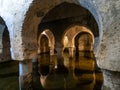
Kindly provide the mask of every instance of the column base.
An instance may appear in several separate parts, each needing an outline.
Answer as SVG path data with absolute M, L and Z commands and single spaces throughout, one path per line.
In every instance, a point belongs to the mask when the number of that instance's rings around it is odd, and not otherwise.
M 19 76 L 19 90 L 33 90 L 33 86 L 31 85 L 33 85 L 32 80 L 32 73 L 29 73 L 29 74 L 21 76 Z
M 32 87 L 33 83 L 32 70 L 32 60 L 23 60 L 25 61 L 20 61 L 19 64 L 19 90 L 33 90 L 33 85 Z
M 120 72 L 109 71 L 107 70 L 103 70 L 104 81 L 103 85 L 102 90 L 120 90 Z

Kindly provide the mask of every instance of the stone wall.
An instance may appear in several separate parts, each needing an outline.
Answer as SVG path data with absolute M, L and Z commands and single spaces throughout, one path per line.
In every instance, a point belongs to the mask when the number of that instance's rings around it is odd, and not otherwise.
M 120 72 L 120 66 L 119 68 L 120 62 L 120 56 L 119 58 L 120 52 L 120 31 L 119 33 L 120 25 L 120 0 L 102 0 L 103 2 L 99 1 L 101 0 L 96 0 L 96 2 L 98 6 L 100 13 L 102 17 L 103 27 L 103 36 L 102 36 L 100 48 L 99 53 L 96 57 L 97 57 L 97 63 L 99 67 L 103 69 L 104 80 L 103 89 L 104 90 L 119 90 L 120 88 L 119 76 Z
M 119 63 L 120 57 L 119 59 L 120 51 L 120 35 L 119 31 L 120 27 L 120 0 L 114 0 L 116 1 L 110 0 L 103 0 L 103 2 L 101 2 L 98 0 L 96 0 L 96 2 L 98 6 L 100 12 L 103 19 L 102 18 L 103 24 L 103 32 L 104 30 L 103 34 L 101 45 L 98 56 L 97 57 L 99 67 L 101 67 L 101 68 L 110 70 L 115 71 L 120 71 Z
M 24 59 L 23 54 L 22 38 L 21 35 L 23 20 L 25 16 L 25 14 L 27 10 L 28 9 L 30 4 L 32 0 L 10 0 L 12 1 L 6 0 L 0 0 L 0 15 L 4 20 L 8 29 L 10 36 L 11 46 L 10 50 L 11 48 L 11 54 L 13 59 L 16 60 L 22 60 Z

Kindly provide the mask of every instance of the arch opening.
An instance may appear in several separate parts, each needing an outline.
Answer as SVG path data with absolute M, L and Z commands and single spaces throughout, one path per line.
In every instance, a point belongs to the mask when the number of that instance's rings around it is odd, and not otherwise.
M 42 53 L 46 53 L 50 51 L 49 48 L 49 41 L 47 37 L 45 36 L 47 35 L 42 35 L 40 39 L 40 52 Z
M 81 25 L 81 26 L 90 28 L 91 32 L 89 33 L 92 33 L 92 37 L 98 38 L 99 36 L 99 32 L 97 23 L 94 18 L 94 17 L 88 10 L 84 8 L 79 5 L 72 3 L 64 2 L 60 4 L 51 9 L 43 18 L 40 24 L 39 25 L 38 29 L 38 33 L 43 32 L 41 31 L 47 28 L 51 29 L 51 31 L 55 36 L 55 38 L 57 42 L 55 44 L 55 48 L 58 52 L 62 50 L 59 49 L 61 48 L 65 45 L 62 46 L 62 43 L 65 42 L 66 43 L 68 42 L 66 41 L 65 40 L 67 40 L 67 36 L 66 35 L 64 42 L 63 40 L 62 41 L 63 37 L 63 33 L 64 34 L 66 29 L 70 26 L 73 25 L 73 26 L 76 25 Z M 73 43 L 75 42 L 73 40 L 72 43 L 73 46 L 70 47 L 74 47 Z M 71 11 L 74 11 L 78 13 L 74 13 Z M 60 10 L 62 11 L 59 11 Z M 95 42 L 96 44 L 96 41 Z
M 10 49 L 11 45 L 10 47 L 10 41 L 9 32 L 7 27 L 3 19 L 0 17 L 0 62 L 2 62 L 6 61 L 11 60 L 11 54 Z
M 51 56 L 52 55 L 54 54 L 54 49 L 55 39 L 53 33 L 48 29 L 45 30 L 39 35 L 38 40 L 38 53 L 44 53 L 49 52 Z
M 80 51 L 93 51 L 93 43 L 94 45 L 92 36 L 88 33 L 84 32 L 81 33 L 79 33 L 75 38 L 75 42 L 76 52 L 77 50 Z
M 94 46 L 94 36 L 90 29 L 87 28 L 87 27 L 79 25 L 72 25 L 66 29 L 63 35 L 62 41 L 63 47 L 63 52 L 66 51 L 70 53 L 71 53 L 72 57 L 75 51 L 76 55 L 77 53 L 82 52 L 93 52 Z
M 26 14 L 26 16 L 24 20 L 22 31 L 22 36 L 23 44 L 24 48 L 27 48 L 27 51 L 23 53 L 26 57 L 25 58 L 35 57 L 33 56 L 36 55 L 37 47 L 37 40 L 36 40 L 38 33 L 42 32 L 43 30 L 47 28 L 52 29 L 53 34 L 55 35 L 56 31 L 60 30 L 59 31 L 60 36 L 63 31 L 61 30 L 65 30 L 65 28 L 71 24 L 76 23 L 78 23 L 82 25 L 89 26 L 89 28 L 94 31 L 92 31 L 95 36 L 95 47 L 97 48 L 100 42 L 100 38 L 102 33 L 101 34 L 102 25 L 101 20 L 102 20 L 96 7 L 94 3 L 91 0 L 87 1 L 89 0 L 82 1 L 84 0 L 78 1 L 74 0 L 70 1 L 68 0 L 64 0 L 52 1 L 52 2 L 48 0 L 47 1 L 43 1 L 39 2 L 38 0 L 33 0 L 33 2 L 30 6 Z M 58 25 L 62 26 L 56 30 L 54 28 L 58 27 Z M 54 48 L 59 47 L 59 46 L 57 43 Z M 62 42 L 58 39 L 55 40 L 60 42 Z M 28 47 L 33 47 L 32 50 Z M 96 49 L 95 48 L 96 53 L 98 49 Z M 73 11 L 75 12 L 77 13 L 73 13 Z M 34 21 L 34 25 L 33 23 Z M 54 27 L 53 25 L 54 23 Z M 34 36 L 33 34 L 34 32 Z M 29 33 L 30 32 L 32 33 Z M 26 41 L 27 40 L 29 41 Z M 31 46 L 28 46 L 29 45 Z

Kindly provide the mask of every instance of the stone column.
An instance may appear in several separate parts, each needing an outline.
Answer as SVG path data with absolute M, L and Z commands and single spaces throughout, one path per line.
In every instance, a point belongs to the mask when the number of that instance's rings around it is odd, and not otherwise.
M 32 90 L 32 60 L 23 60 L 25 61 L 20 61 L 19 64 L 19 90 Z
M 32 59 L 32 63 L 33 67 L 32 65 L 33 69 L 32 67 L 34 73 L 35 71 L 37 74 L 38 70 L 38 60 L 37 56 Z
M 111 71 L 107 70 L 103 70 L 104 82 L 102 89 L 103 90 L 119 90 L 120 88 L 120 72 Z

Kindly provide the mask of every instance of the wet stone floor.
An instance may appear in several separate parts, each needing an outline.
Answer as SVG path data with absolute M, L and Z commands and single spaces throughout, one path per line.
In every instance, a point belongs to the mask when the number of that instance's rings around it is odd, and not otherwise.
M 33 90 L 101 90 L 101 87 L 103 82 L 103 78 L 102 73 L 99 68 L 97 68 L 93 54 L 89 53 L 85 54 L 86 53 L 79 53 L 79 55 L 77 55 L 71 58 L 72 57 L 69 57 L 68 53 L 64 53 L 63 52 L 62 57 L 57 57 L 57 55 L 51 56 L 48 54 L 44 54 L 38 55 L 38 60 L 37 62 L 33 62 L 33 74 L 32 72 L 33 78 Z M 15 61 L 8 61 L 10 62 L 0 63 L 0 90 L 19 90 L 19 69 L 18 71 L 19 62 Z

